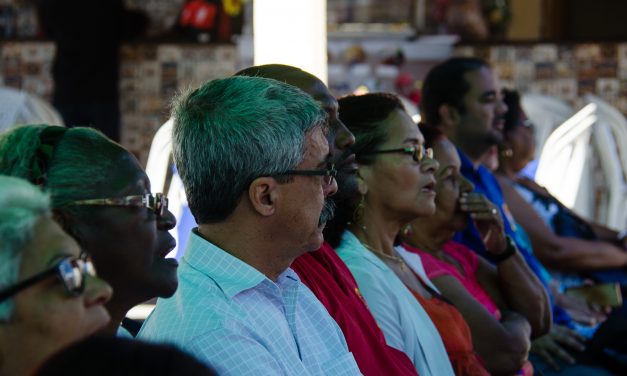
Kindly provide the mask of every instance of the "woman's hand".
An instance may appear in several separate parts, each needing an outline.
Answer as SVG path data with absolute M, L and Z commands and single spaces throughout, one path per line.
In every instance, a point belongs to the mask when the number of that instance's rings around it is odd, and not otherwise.
M 575 358 L 566 349 L 579 351 L 580 352 L 585 350 L 584 342 L 584 338 L 574 331 L 564 326 L 558 325 L 554 325 L 549 333 L 532 341 L 530 352 L 538 355 L 550 365 L 554 370 L 559 370 L 558 359 L 562 360 L 569 364 L 575 364 Z
M 489 200 L 483 195 L 475 192 L 462 194 L 459 200 L 461 210 L 469 214 L 481 236 L 487 251 L 493 255 L 498 255 L 506 250 L 507 244 L 506 236 L 504 232 L 503 218 L 497 206 Z

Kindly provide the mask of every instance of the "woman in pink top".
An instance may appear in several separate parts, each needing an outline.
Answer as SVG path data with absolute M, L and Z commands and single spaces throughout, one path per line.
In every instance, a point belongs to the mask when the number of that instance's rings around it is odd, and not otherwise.
M 415 220 L 405 238 L 405 248 L 420 255 L 429 277 L 443 295 L 455 305 L 466 320 L 471 330 L 475 350 L 485 362 L 485 366 L 490 373 L 508 375 L 519 373 L 532 374 L 532 369 L 527 361 L 530 339 L 545 334 L 550 329 L 551 317 L 549 302 L 542 286 L 517 250 L 512 241 L 505 236 L 502 221 L 495 206 L 483 196 L 471 193 L 473 186 L 460 172 L 461 163 L 455 147 L 435 127 L 421 126 L 427 145 L 433 148 L 435 159 L 440 163 L 436 175 L 436 213 L 432 216 Z M 481 233 L 488 250 L 493 257 L 495 266 L 480 258 L 466 247 L 452 241 L 455 233 L 466 226 L 470 217 Z

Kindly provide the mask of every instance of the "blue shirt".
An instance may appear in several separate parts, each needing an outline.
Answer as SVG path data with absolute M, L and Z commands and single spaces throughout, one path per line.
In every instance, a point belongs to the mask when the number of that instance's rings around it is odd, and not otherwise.
M 342 236 L 341 245 L 335 249 L 338 254 L 346 264 L 352 273 L 367 304 L 384 334 L 388 345 L 405 352 L 413 362 L 420 376 L 453 376 L 454 372 L 439 333 L 431 320 L 416 298 L 390 268 L 374 254 L 366 249 L 356 237 L 349 231 L 345 231 Z
M 489 170 L 481 165 L 476 169 L 468 157 L 458 148 L 458 153 L 461 160 L 461 174 L 475 185 L 474 191 L 483 194 L 499 208 L 502 216 L 506 234 L 511 237 L 530 268 L 544 285 L 551 302 L 553 314 L 553 321 L 558 324 L 569 325 L 572 320 L 564 310 L 554 304 L 549 284 L 552 280 L 551 275 L 535 256 L 529 238 L 522 228 L 517 225 L 505 202 L 502 191 L 497 180 Z M 473 222 L 471 220 L 465 230 L 456 234 L 455 241 L 464 244 L 476 252 L 489 259 L 487 251 L 480 235 Z
M 169 299 L 160 299 L 140 331 L 138 338 L 151 341 L 173 343 L 212 367 L 221 375 L 361 375 L 352 354 L 348 350 L 342 332 L 323 306 L 290 268 L 285 271 L 274 282 L 254 268 L 200 237 L 194 229 L 191 235 L 178 272 L 179 286 L 175 294 Z

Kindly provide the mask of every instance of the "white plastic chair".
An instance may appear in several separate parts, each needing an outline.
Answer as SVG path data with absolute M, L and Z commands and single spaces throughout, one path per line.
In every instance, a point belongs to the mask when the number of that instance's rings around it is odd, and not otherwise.
M 604 178 L 604 186 L 607 196 L 601 213 L 604 223 L 611 227 L 621 230 L 627 228 L 627 121 L 621 112 L 598 97 L 593 95 L 587 95 L 585 98 L 586 102 L 596 105 L 597 120 L 593 135 L 595 145 L 599 155 Z
M 64 125 L 62 118 L 56 110 L 49 104 L 35 95 L 22 91 L 6 87 L 0 87 L 0 131 L 7 129 L 20 124 L 35 124 Z

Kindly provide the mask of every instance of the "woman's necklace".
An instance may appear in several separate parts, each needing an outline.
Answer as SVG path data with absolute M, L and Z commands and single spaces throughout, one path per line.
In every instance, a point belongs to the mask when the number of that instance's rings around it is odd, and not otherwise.
M 370 251 L 379 257 L 393 262 L 399 265 L 400 270 L 404 272 L 405 270 L 405 264 L 404 260 L 400 257 L 387 254 L 383 252 L 379 251 L 376 250 L 364 242 L 362 242 L 362 245 Z

